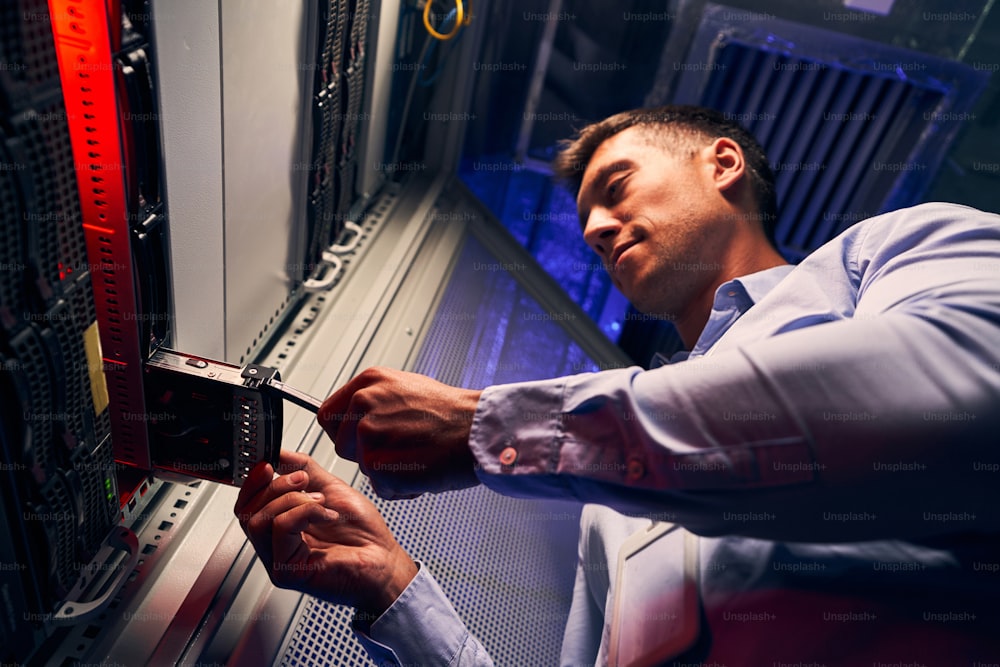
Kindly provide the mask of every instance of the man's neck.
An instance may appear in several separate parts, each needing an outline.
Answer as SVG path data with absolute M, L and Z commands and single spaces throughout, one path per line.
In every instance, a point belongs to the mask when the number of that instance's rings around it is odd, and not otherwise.
M 706 326 L 714 304 L 715 294 L 721 285 L 734 279 L 789 263 L 769 244 L 763 244 L 767 247 L 758 248 L 756 252 L 746 252 L 727 259 L 726 270 L 722 271 L 694 301 L 689 309 L 673 322 L 687 350 L 692 349 Z

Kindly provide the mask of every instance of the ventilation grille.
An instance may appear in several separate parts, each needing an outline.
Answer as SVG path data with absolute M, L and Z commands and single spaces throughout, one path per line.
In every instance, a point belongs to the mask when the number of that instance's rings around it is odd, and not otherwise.
M 61 300 L 43 316 L 55 333 L 63 361 L 59 381 L 65 385 L 66 404 L 60 408 L 57 421 L 64 423 L 67 433 L 63 436 L 72 448 L 83 444 L 91 451 L 96 445 L 93 429 L 94 405 L 91 395 L 89 370 L 82 342 L 86 328 L 95 320 L 83 321 L 77 319 L 77 313 L 85 308 L 80 304 L 92 299 L 90 277 L 84 273 L 73 277 L 72 288 L 67 290 L 64 295 L 65 300 Z
M 50 417 L 54 412 L 54 397 L 56 392 L 49 359 L 42 336 L 35 327 L 26 327 L 15 337 L 9 341 L 19 368 L 25 375 L 30 393 L 30 407 L 25 416 L 30 430 L 28 450 L 24 452 L 24 463 L 32 468 L 34 478 L 39 482 L 46 480 L 54 471 L 56 464 L 56 456 L 53 450 L 53 421 Z
M 4 133 L 0 127 L 0 231 L 3 235 L 4 242 L 0 244 L 0 327 L 14 329 L 25 308 L 23 276 L 25 272 L 25 256 L 26 230 L 22 228 L 23 206 L 19 196 L 15 173 L 20 164 L 11 158 L 8 152 Z
M 2 27 L 0 27 L 0 54 L 6 66 L 4 74 L 17 84 L 39 85 L 58 77 L 57 61 L 52 56 L 52 35 L 50 27 L 51 18 L 47 4 L 44 0 L 23 0 L 19 2 L 5 2 L 0 10 L 2 18 Z
M 114 473 L 113 455 L 110 436 L 91 452 L 78 447 L 73 456 L 73 469 L 79 477 L 83 492 L 82 494 L 84 523 L 80 528 L 78 538 L 80 556 L 87 559 L 96 554 L 104 540 L 117 521 L 119 512 L 117 485 Z
M 895 48 L 846 35 L 751 13 L 746 21 L 732 22 L 730 8 L 708 5 L 686 62 L 674 64 L 681 72 L 675 101 L 715 107 L 753 132 L 767 152 L 776 174 L 779 206 L 776 239 L 794 257 L 803 256 L 854 223 L 878 213 L 918 203 L 937 170 L 944 153 L 989 76 L 969 66 L 929 55 Z
M 14 131 L 21 139 L 34 187 L 33 196 L 28 202 L 23 224 L 34 228 L 38 244 L 37 257 L 38 269 L 50 288 L 57 288 L 61 280 L 69 271 L 85 269 L 87 260 L 80 220 L 73 157 L 65 124 L 66 113 L 60 100 L 38 111 L 29 110 L 15 121 Z
M 45 504 L 27 518 L 37 521 L 43 525 L 50 541 L 50 566 L 53 576 L 50 583 L 58 599 L 66 595 L 70 590 L 79 573 L 75 556 L 75 536 L 79 513 L 73 502 L 73 495 L 67 484 L 65 475 L 61 472 L 51 478 L 40 491 Z

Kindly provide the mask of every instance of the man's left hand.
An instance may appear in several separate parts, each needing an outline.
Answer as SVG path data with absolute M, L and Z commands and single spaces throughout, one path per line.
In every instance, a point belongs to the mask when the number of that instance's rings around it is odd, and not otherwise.
M 328 472 L 307 455 L 286 450 L 281 452 L 278 476 L 270 464 L 260 463 L 250 472 L 240 491 L 234 511 L 274 584 L 280 587 L 299 590 L 338 604 L 347 604 L 375 617 L 381 615 L 407 587 L 417 572 L 417 566 L 395 540 L 375 506 L 362 494 Z

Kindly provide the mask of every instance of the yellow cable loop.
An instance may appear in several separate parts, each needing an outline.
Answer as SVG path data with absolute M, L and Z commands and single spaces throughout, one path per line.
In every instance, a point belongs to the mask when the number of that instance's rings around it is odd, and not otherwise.
M 460 30 L 466 20 L 462 0 L 455 0 L 456 8 L 456 18 L 455 23 L 451 31 L 447 34 L 443 34 L 439 32 L 431 25 L 430 18 L 431 7 L 433 3 L 432 0 L 426 0 L 423 16 L 424 26 L 431 36 L 439 40 L 444 41 L 452 39 Z

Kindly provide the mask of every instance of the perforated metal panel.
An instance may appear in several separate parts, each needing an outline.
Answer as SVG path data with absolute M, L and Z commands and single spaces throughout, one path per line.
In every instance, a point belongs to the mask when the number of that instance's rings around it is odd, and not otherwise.
M 479 638 L 497 665 L 556 665 L 571 598 L 576 559 L 579 507 L 569 502 L 514 499 L 500 496 L 483 487 L 401 501 L 384 501 L 375 497 L 365 479 L 359 488 L 375 502 L 403 547 L 432 572 L 473 634 Z M 470 237 L 465 243 L 412 369 L 455 385 L 480 388 L 489 384 L 542 378 L 596 369 L 597 365 L 576 345 L 559 322 L 563 315 L 544 312 L 512 275 L 525 269 L 523 265 L 500 262 L 478 241 Z M 306 605 L 284 649 L 281 665 L 372 665 L 349 628 L 351 610 L 314 600 Z

